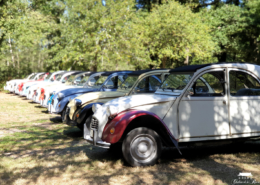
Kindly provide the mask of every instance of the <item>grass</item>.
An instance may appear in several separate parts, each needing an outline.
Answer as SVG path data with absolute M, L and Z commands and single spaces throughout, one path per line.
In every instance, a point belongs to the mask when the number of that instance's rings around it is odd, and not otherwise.
M 249 142 L 242 144 L 237 144 L 214 147 L 204 147 L 189 149 L 182 149 L 182 157 L 175 149 L 164 149 L 158 164 L 150 167 L 130 167 L 125 162 L 120 151 L 111 151 L 95 147 L 86 143 L 82 137 L 82 132 L 76 128 L 67 126 L 62 123 L 60 118 L 55 115 L 48 114 L 45 109 L 21 97 L 15 96 L 12 94 L 0 93 L 0 184 L 98 184 L 196 184 L 231 184 L 232 180 L 237 178 L 237 175 L 241 172 L 251 172 L 254 179 L 260 182 L 260 142 Z

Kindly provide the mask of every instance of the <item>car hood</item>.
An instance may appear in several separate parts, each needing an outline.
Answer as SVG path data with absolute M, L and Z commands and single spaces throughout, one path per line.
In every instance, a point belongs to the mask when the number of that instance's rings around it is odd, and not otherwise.
M 151 94 L 153 95 L 145 94 L 141 94 L 143 95 L 135 95 L 117 98 L 110 101 L 105 104 L 99 109 L 97 111 L 97 115 L 99 111 L 103 111 L 100 109 L 106 110 L 107 105 L 108 106 L 112 106 L 117 107 L 118 113 L 123 111 L 129 109 L 139 106 L 158 103 L 167 102 L 171 101 L 176 100 L 176 97 L 174 96 L 162 95 Z
M 75 99 L 78 99 L 82 101 L 82 107 L 86 106 L 87 105 L 91 102 L 96 100 L 98 101 L 104 99 L 106 99 L 105 103 L 111 99 L 117 98 L 125 95 L 125 93 L 121 92 L 117 92 L 113 91 L 115 92 L 92 92 L 81 95 L 76 97 Z M 70 113 L 70 117 L 72 117 L 74 113 L 77 109 L 77 108 L 74 101 L 70 101 L 68 105 L 68 108 L 69 106 L 71 110 Z
M 64 94 L 65 97 L 71 95 L 81 93 L 86 93 L 94 91 L 96 91 L 99 89 L 85 88 L 68 88 L 70 89 L 66 89 L 59 92 L 63 94 Z
M 118 92 L 114 91 L 115 92 L 94 92 L 81 95 L 76 98 L 82 101 L 82 104 L 98 99 L 109 98 L 116 98 L 121 97 L 125 95 L 126 94 L 122 92 Z
M 29 81 L 26 79 L 14 79 L 16 80 L 12 80 L 7 83 L 13 84 L 11 83 L 18 83 L 26 81 Z
M 43 84 L 45 82 L 41 81 L 35 81 L 33 82 L 27 82 L 23 85 L 26 87 L 29 87 L 35 85 Z
M 52 86 L 54 85 L 46 87 L 45 89 L 46 93 L 48 90 L 49 93 L 53 93 L 54 90 L 56 95 L 59 91 L 60 91 L 72 88 L 81 88 L 76 86 L 71 85 L 59 84 L 60 85 L 55 84 L 57 85 Z

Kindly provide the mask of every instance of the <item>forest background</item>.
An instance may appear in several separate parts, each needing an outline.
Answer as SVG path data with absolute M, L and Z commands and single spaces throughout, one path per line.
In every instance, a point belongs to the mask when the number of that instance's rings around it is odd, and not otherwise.
M 0 86 L 7 80 L 14 78 L 21 78 L 32 72 L 64 70 L 98 71 L 115 70 L 134 70 L 152 68 L 173 68 L 183 65 L 223 62 L 244 62 L 260 64 L 260 0 L 254 0 L 136 0 L 4 0 L 0 0 Z

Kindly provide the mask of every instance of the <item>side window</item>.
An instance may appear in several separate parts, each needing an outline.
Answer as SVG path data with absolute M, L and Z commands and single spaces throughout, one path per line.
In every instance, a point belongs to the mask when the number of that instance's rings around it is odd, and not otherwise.
M 149 91 L 155 92 L 161 85 L 161 82 L 159 80 L 152 76 L 150 76 L 149 79 L 149 84 L 150 88 L 149 86 Z
M 118 78 L 118 82 L 117 87 L 121 86 L 122 83 L 127 79 L 127 75 L 119 75 Z
M 260 94 L 260 85 L 258 81 L 255 78 L 248 74 L 244 72 L 238 71 L 230 71 L 229 74 L 230 88 L 230 92 L 231 96 L 259 96 Z
M 115 88 L 118 77 L 119 76 L 114 76 L 116 77 L 112 77 L 105 85 L 105 86 L 107 89 L 111 89 Z
M 224 96 L 225 92 L 224 72 L 222 71 L 215 71 L 213 72 L 209 72 L 202 75 L 197 79 L 193 86 L 194 92 L 195 93 L 191 96 L 204 96 L 202 97 L 209 96 Z
M 153 76 L 149 76 L 151 77 L 147 77 L 141 80 L 135 88 L 135 93 L 152 93 L 156 91 L 161 85 L 161 82 Z

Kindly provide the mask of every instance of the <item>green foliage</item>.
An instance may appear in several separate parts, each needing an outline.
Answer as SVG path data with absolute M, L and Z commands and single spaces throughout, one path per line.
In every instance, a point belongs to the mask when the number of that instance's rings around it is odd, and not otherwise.
M 208 60 L 212 55 L 214 51 L 215 45 L 212 41 L 211 37 L 209 33 L 209 27 L 203 23 L 201 18 L 199 14 L 192 13 L 192 11 L 187 7 L 183 6 L 176 2 L 172 1 L 157 7 L 147 18 L 143 20 L 143 25 L 144 23 L 146 29 L 145 32 L 147 36 L 147 40 L 145 41 L 145 45 L 147 45 L 152 56 L 156 56 L 159 62 L 163 62 L 162 67 L 174 67 L 176 62 L 180 62 L 183 66 L 183 62 L 188 56 L 192 62 L 204 62 Z M 165 60 L 171 60 L 171 63 L 166 64 Z M 161 65 L 158 62 L 157 65 Z
M 259 63 L 260 15 L 260 2 L 256 0 L 247 1 L 231 0 L 180 0 L 176 1 L 158 0 L 142 0 L 143 7 L 138 10 L 135 1 L 122 1 L 106 0 L 106 6 L 102 5 L 101 1 L 91 0 L 34 0 L 30 1 L 18 0 L 5 1 L 0 1 L 0 50 L 0 81 L 12 78 L 19 78 L 29 73 L 39 71 L 51 71 L 65 69 L 102 71 L 107 70 L 137 69 L 165 67 L 173 67 L 184 65 L 222 61 L 237 61 Z

